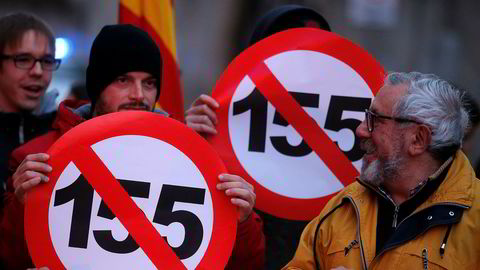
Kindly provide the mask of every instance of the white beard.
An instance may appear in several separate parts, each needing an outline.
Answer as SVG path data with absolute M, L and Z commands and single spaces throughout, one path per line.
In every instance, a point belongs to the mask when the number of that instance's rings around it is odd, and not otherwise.
M 375 186 L 379 186 L 384 182 L 385 178 L 382 174 L 381 165 L 379 159 L 375 160 L 369 164 L 367 165 L 365 158 L 364 158 L 359 178 L 363 181 L 373 185 Z
M 397 140 L 394 145 L 394 153 L 389 157 L 383 158 L 379 158 L 375 160 L 368 164 L 364 158 L 359 178 L 363 181 L 378 187 L 387 181 L 393 182 L 399 175 L 404 163 L 404 159 L 401 155 L 401 149 L 399 141 Z M 370 140 L 364 144 L 368 147 L 374 147 Z

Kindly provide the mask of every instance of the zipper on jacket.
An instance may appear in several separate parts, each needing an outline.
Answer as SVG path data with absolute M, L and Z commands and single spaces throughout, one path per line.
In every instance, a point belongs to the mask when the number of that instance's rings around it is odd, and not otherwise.
M 428 270 L 428 252 L 427 248 L 424 248 L 422 252 L 422 256 L 423 268 L 424 270 Z
M 22 117 L 20 121 L 19 130 L 19 140 L 20 146 L 22 143 L 23 145 L 25 140 L 24 131 L 24 118 Z
M 399 205 L 396 204 L 389 194 L 384 191 L 383 189 L 379 188 L 377 189 L 373 189 L 375 190 L 377 194 L 379 194 L 383 197 L 391 202 L 394 206 L 394 212 L 393 217 L 392 228 L 397 228 L 399 209 Z
M 393 216 L 393 220 L 392 227 L 395 228 L 397 227 L 397 222 L 399 210 L 399 206 L 395 204 L 394 214 Z
M 348 196 L 345 197 L 352 203 L 352 204 L 355 210 L 356 215 L 357 219 L 357 236 L 359 244 L 359 246 L 362 262 L 362 269 L 366 270 L 368 269 L 363 248 L 363 243 L 361 238 L 360 229 L 360 214 L 357 206 L 354 201 L 352 197 Z
M 353 247 L 359 243 L 357 239 L 354 240 L 346 247 L 344 249 L 345 256 L 347 256 L 350 251 Z

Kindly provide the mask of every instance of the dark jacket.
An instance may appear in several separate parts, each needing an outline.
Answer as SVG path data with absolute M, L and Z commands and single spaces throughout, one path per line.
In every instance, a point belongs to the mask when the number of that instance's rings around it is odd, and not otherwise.
M 8 176 L 8 160 L 11 153 L 14 149 L 36 137 L 44 134 L 49 131 L 55 118 L 56 112 L 53 112 L 37 116 L 30 113 L 4 113 L 0 112 L 0 191 L 0 195 L 5 191 L 5 187 Z

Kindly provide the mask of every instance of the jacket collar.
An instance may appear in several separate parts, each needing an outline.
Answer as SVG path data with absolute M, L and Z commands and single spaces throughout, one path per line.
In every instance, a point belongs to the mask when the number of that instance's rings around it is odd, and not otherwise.
M 90 109 L 84 109 L 85 106 L 89 107 L 90 104 L 83 103 L 79 103 L 75 101 L 65 100 L 59 106 L 57 116 L 52 126 L 53 128 L 57 130 L 62 134 L 66 133 L 67 131 L 86 120 Z
M 468 159 L 460 149 L 456 154 L 453 163 L 448 172 L 445 180 L 439 187 L 435 193 L 427 200 L 433 203 L 457 203 L 470 208 L 473 204 L 474 197 L 475 197 L 473 185 L 474 185 L 474 181 L 478 181 L 475 175 L 475 173 Z

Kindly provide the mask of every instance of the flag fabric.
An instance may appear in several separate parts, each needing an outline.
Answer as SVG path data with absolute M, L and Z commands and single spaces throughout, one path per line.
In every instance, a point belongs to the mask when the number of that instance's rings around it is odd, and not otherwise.
M 169 113 L 171 117 L 184 122 L 184 106 L 182 86 L 180 80 L 180 71 L 177 63 L 175 31 L 175 23 L 174 0 L 120 0 L 119 5 L 119 23 L 129 23 L 137 26 L 149 33 L 151 37 L 155 40 L 161 51 L 163 62 L 163 67 L 160 98 L 157 102 L 157 106 Z

